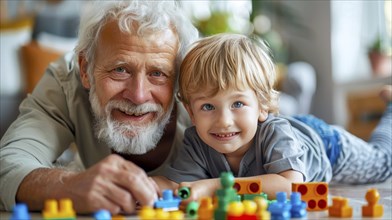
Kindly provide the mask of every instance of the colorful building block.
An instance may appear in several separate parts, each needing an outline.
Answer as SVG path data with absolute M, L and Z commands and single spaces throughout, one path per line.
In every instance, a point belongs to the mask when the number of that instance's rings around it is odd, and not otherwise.
M 236 178 L 235 181 L 233 188 L 237 190 L 237 192 L 239 195 L 248 194 L 260 194 L 262 191 L 261 179 L 256 177 L 253 178 L 241 179 Z
M 383 215 L 383 206 L 377 203 L 380 197 L 380 196 L 377 190 L 373 188 L 368 190 L 365 197 L 368 203 L 367 205 L 362 206 L 362 216 L 367 217 L 382 217 Z
M 297 192 L 301 193 L 301 199 L 307 203 L 307 211 L 318 211 L 327 210 L 328 208 L 328 183 L 324 182 L 310 182 L 308 183 L 292 183 L 292 192 Z
M 102 209 L 97 211 L 96 211 L 93 216 L 94 216 L 94 219 L 97 220 L 111 220 L 111 213 L 107 210 Z
M 291 215 L 290 211 L 291 209 L 291 204 L 287 202 L 287 193 L 285 192 L 279 192 L 277 193 L 276 194 L 276 201 L 271 203 L 268 208 L 269 213 L 270 212 L 272 220 L 273 219 L 277 219 L 286 220 L 290 219 Z
M 76 215 L 74 210 L 73 207 L 72 200 L 68 199 L 62 199 L 58 202 L 57 200 L 50 199 L 52 200 L 46 200 L 44 209 L 42 213 L 43 217 L 43 219 L 48 220 L 72 220 L 76 219 Z
M 258 219 L 259 220 L 269 220 L 271 218 L 270 214 L 267 210 L 268 205 L 268 201 L 265 198 L 261 197 L 255 197 L 254 200 L 256 204 L 257 208 L 256 211 L 256 215 Z
M 178 189 L 178 196 L 182 199 L 186 199 L 190 197 L 191 193 L 191 191 L 189 187 L 182 187 Z
M 152 207 L 148 206 L 143 206 L 138 213 L 138 217 L 142 220 L 147 220 L 154 219 L 155 217 L 155 211 Z
M 234 183 L 234 177 L 232 173 L 230 172 L 222 172 L 220 176 L 220 178 L 221 188 L 217 190 L 215 194 L 217 202 L 217 205 L 215 210 L 214 211 L 214 219 L 217 220 L 226 220 L 227 208 L 229 203 L 238 200 L 238 195 L 233 187 Z
M 255 202 L 250 200 L 247 200 L 242 202 L 238 201 L 231 202 L 228 207 L 227 220 L 257 220 L 256 212 L 257 206 Z
M 179 220 L 184 219 L 184 214 L 183 212 L 178 210 L 174 211 L 165 211 L 164 209 L 160 208 L 155 209 L 151 207 L 147 206 L 143 206 L 139 212 L 138 211 L 138 215 L 139 219 L 144 220 L 156 220 L 161 219 L 174 220 Z M 125 219 L 126 218 L 122 219 L 125 220 Z
M 291 218 L 305 218 L 307 215 L 306 206 L 307 208 L 306 202 L 302 201 L 301 200 L 301 194 L 298 192 L 292 192 L 292 194 L 290 196 L 290 202 L 292 206 L 290 211 L 291 215 Z
M 193 218 L 197 216 L 199 207 L 199 203 L 195 201 L 191 201 L 190 204 L 189 202 L 186 208 L 186 212 L 187 216 L 191 217 Z
M 158 199 L 160 200 L 155 201 L 154 206 L 156 208 L 161 208 L 165 210 L 166 211 L 178 210 L 180 205 L 181 199 L 178 197 L 173 196 L 173 191 L 168 189 L 162 192 L 162 198 Z
M 267 194 L 262 192 L 263 193 L 257 194 L 244 194 L 242 195 L 242 199 L 240 200 L 253 200 L 257 197 L 261 197 L 267 200 L 268 199 L 268 195 Z
M 335 197 L 333 198 L 332 199 L 332 207 L 331 205 L 328 209 L 329 216 L 334 217 L 341 217 L 345 218 L 352 217 L 353 211 L 352 206 L 351 208 L 348 204 L 348 200 L 347 198 L 339 197 Z
M 125 216 L 121 215 L 116 215 L 112 216 L 111 220 L 126 220 Z
M 31 219 L 29 213 L 27 205 L 23 203 L 17 203 L 19 204 L 15 204 L 14 208 L 13 206 L 13 211 L 11 216 L 10 219 L 11 220 L 29 220 Z
M 208 220 L 213 219 L 213 215 L 214 209 L 212 202 L 212 199 L 209 197 L 204 197 L 200 199 L 200 204 L 197 212 L 198 218 L 200 220 Z

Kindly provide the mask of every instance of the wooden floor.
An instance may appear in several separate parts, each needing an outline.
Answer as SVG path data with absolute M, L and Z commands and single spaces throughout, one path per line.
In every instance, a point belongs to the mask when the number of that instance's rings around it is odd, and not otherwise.
M 349 205 L 353 207 L 353 217 L 349 219 L 385 219 L 392 220 L 392 179 L 390 179 L 385 182 L 380 184 L 358 185 L 349 185 L 329 184 L 329 196 L 328 201 L 330 206 L 332 203 L 332 197 L 337 196 L 348 198 L 349 202 Z M 367 204 L 365 197 L 367 190 L 371 188 L 376 188 L 381 196 L 379 203 L 384 206 L 384 213 L 383 217 L 379 218 L 363 218 L 361 212 L 361 207 Z M 327 211 L 319 211 L 317 212 L 308 212 L 308 216 L 307 219 L 344 219 L 342 218 L 330 218 Z M 11 213 L 1 212 L 0 215 L 0 219 L 10 219 Z M 31 213 L 31 219 L 42 219 L 41 214 L 39 213 Z M 95 219 L 91 216 L 78 216 L 77 220 L 78 219 L 85 220 L 90 220 Z M 129 220 L 138 219 L 138 216 L 126 216 L 124 220 Z

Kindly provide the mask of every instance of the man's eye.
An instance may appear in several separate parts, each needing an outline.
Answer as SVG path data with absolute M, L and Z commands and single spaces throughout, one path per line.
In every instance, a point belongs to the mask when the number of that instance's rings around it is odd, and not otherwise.
M 241 102 L 237 101 L 238 102 L 234 102 L 232 106 L 234 107 L 232 108 L 240 108 L 244 106 L 245 105 Z
M 125 73 L 127 70 L 123 67 L 117 67 L 113 70 L 117 73 Z
M 202 105 L 202 110 L 205 111 L 209 111 L 214 110 L 214 106 L 210 104 L 206 104 Z
M 159 71 L 155 71 L 151 73 L 151 76 L 158 77 L 165 75 L 161 72 Z

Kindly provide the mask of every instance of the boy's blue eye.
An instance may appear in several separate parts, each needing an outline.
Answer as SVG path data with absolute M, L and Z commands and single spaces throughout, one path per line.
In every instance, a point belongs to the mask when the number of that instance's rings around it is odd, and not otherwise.
M 234 102 L 232 106 L 234 107 L 232 108 L 240 108 L 244 106 L 245 105 L 241 102 L 237 101 L 238 102 Z
M 214 110 L 214 106 L 210 104 L 206 104 L 202 105 L 202 110 L 207 111 L 209 111 Z

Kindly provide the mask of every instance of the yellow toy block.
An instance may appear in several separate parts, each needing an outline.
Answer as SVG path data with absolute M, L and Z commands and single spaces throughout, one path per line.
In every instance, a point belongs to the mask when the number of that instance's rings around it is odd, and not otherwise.
M 362 216 L 367 217 L 382 217 L 383 215 L 383 206 L 379 204 L 377 204 L 380 197 L 379 193 L 378 193 L 377 189 L 376 189 L 373 188 L 368 190 L 365 197 L 368 203 L 368 205 L 362 206 Z
M 50 199 L 45 201 L 45 205 L 44 209 L 42 213 L 44 219 L 76 219 L 76 215 L 74 210 L 73 207 L 72 200 L 68 199 L 61 199 L 59 204 L 57 200 Z
M 154 219 L 155 215 L 155 210 L 151 207 L 147 206 L 143 206 L 140 211 L 139 210 L 138 216 L 141 220 L 145 220 Z
M 292 183 L 292 192 L 297 192 L 301 193 L 301 200 L 305 201 L 307 204 L 307 210 L 310 211 L 316 211 L 327 210 L 328 208 L 328 183 L 324 182 L 309 182 L 307 183 Z
M 255 197 L 254 200 L 256 204 L 257 207 L 256 211 L 256 215 L 258 219 L 259 220 L 270 220 L 271 217 L 270 212 L 267 211 L 268 204 L 267 200 L 261 197 Z
M 334 217 L 344 217 L 342 218 L 352 217 L 353 211 L 352 207 L 349 206 L 347 198 L 339 197 L 335 197 L 332 199 L 333 205 L 328 208 L 329 216 Z
M 169 219 L 172 220 L 180 220 L 184 219 L 184 213 L 181 211 L 177 210 L 175 211 L 170 211 L 169 214 Z

